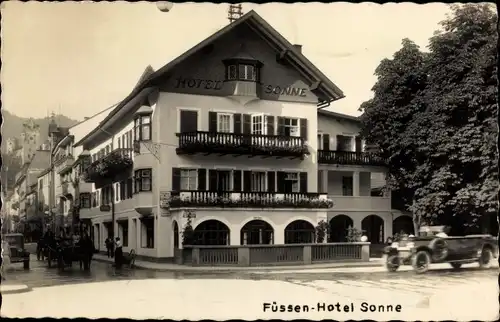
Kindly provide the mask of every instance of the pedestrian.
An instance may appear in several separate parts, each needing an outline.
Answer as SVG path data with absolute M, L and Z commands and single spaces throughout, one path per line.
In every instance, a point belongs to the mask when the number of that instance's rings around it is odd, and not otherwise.
M 122 245 L 121 241 L 119 237 L 116 237 L 115 246 L 115 266 L 118 270 L 119 269 L 122 267 L 123 261 L 123 254 Z
M 105 245 L 107 252 L 107 257 L 110 258 L 111 256 L 111 244 L 110 239 L 108 236 L 105 241 Z

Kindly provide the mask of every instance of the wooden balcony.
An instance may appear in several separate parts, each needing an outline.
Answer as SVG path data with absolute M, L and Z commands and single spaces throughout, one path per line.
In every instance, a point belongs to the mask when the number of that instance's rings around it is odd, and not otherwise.
M 345 165 L 355 165 L 378 166 L 386 166 L 386 162 L 373 154 L 366 152 L 335 151 L 318 150 L 318 163 L 322 164 Z
M 274 135 L 262 135 L 208 132 L 198 131 L 199 132 L 178 133 L 179 141 L 179 146 L 177 149 L 177 154 L 196 154 L 201 153 L 206 155 L 213 154 L 238 156 L 245 155 L 251 157 L 255 156 L 283 158 L 302 158 L 305 154 L 309 154 L 307 146 L 304 139 L 300 137 L 293 137 Z
M 87 168 L 82 172 L 82 177 L 86 183 L 93 182 L 97 189 L 105 185 L 122 180 L 129 177 L 133 166 L 133 159 L 132 161 L 133 150 L 131 149 L 120 148 L 113 151 L 101 159 L 95 161 Z
M 171 192 L 171 199 L 169 202 L 169 208 L 199 207 L 236 208 L 291 208 L 314 209 L 327 209 L 333 207 L 333 202 L 327 198 L 327 194 L 311 193 L 282 193 L 260 192 L 241 192 L 187 191 Z

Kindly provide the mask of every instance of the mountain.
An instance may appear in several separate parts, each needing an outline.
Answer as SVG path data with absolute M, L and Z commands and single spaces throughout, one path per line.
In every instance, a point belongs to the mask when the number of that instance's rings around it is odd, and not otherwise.
M 23 128 L 23 124 L 30 119 L 28 118 L 20 117 L 15 115 L 4 109 L 1 110 L 3 119 L 1 132 L 2 136 L 2 141 L 8 138 L 15 138 L 19 141 Z M 40 143 L 42 143 L 48 139 L 48 127 L 50 123 L 50 117 L 34 119 L 34 123 L 40 125 Z M 56 115 L 55 118 L 58 126 L 63 127 L 69 127 L 79 122 L 79 121 L 71 119 L 63 115 Z M 5 145 L 6 144 L 2 144 L 2 152 Z

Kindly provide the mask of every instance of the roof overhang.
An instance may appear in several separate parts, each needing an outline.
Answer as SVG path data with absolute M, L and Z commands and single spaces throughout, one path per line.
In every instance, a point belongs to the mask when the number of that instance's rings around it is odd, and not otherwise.
M 345 114 L 339 113 L 321 109 L 318 110 L 318 115 L 321 115 L 326 117 L 338 119 L 342 120 L 346 120 L 357 123 L 361 124 L 361 120 L 357 117 Z
M 76 142 L 74 146 L 84 145 L 85 149 L 91 150 L 95 146 L 96 146 L 113 135 L 110 130 L 117 121 L 128 115 L 131 110 L 141 104 L 144 99 L 156 89 L 152 87 L 140 88 L 141 87 L 135 89 L 102 121 L 99 124 L 96 128 L 83 137 L 80 141 Z

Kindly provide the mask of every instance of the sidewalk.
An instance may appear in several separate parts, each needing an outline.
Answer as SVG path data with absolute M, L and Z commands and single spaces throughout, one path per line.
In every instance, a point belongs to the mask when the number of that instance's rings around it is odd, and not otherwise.
M 280 265 L 268 266 L 253 266 L 249 267 L 227 266 L 193 266 L 165 263 L 160 263 L 138 260 L 136 258 L 134 267 L 144 269 L 159 271 L 206 272 L 209 271 L 214 272 L 255 271 L 275 271 L 315 269 L 338 268 L 349 268 L 372 267 L 382 266 L 381 258 L 370 258 L 369 262 L 353 262 L 346 261 L 333 263 L 329 263 L 305 265 L 284 266 Z M 95 254 L 93 259 L 100 262 L 114 263 L 114 259 L 109 258 L 105 255 Z

